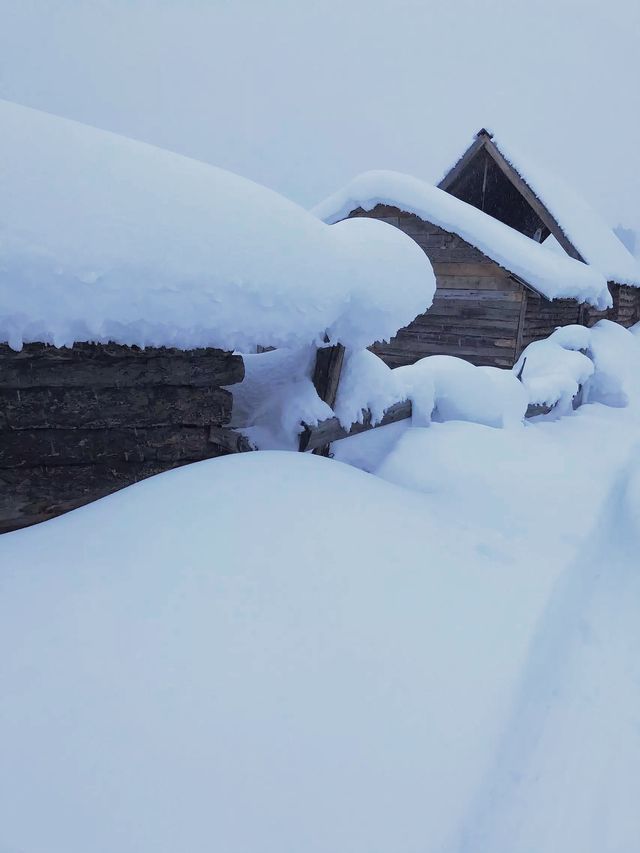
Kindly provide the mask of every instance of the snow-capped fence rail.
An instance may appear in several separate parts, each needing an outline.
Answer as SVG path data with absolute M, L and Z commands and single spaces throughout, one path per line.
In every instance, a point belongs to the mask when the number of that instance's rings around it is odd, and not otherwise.
M 363 409 L 361 420 L 355 421 L 347 429 L 337 416 L 326 419 L 316 424 L 303 423 L 303 429 L 300 435 L 299 448 L 300 452 L 311 451 L 319 455 L 329 455 L 331 443 L 377 428 L 385 426 L 413 417 L 413 406 L 410 398 L 397 402 L 386 408 L 382 417 L 375 418 L 370 409 Z M 523 414 L 526 419 L 550 414 L 555 411 L 559 414 L 565 414 L 569 402 L 564 398 L 560 398 L 552 403 L 537 402 L 528 404 Z M 584 387 L 579 382 L 575 387 L 575 392 L 570 402 L 570 409 L 577 410 L 584 403 Z M 331 401 L 325 400 L 333 406 L 339 382 L 339 376 L 333 375 L 331 386 L 335 389 Z M 515 377 L 521 382 L 526 363 L 525 359 Z M 329 353 L 329 348 L 317 352 Z
M 388 425 L 403 420 L 412 416 L 412 402 L 408 400 L 395 404 L 386 410 L 382 419 L 377 422 L 373 422 L 371 412 L 367 409 L 363 414 L 363 421 L 353 423 L 348 431 L 344 428 L 337 417 L 330 418 L 314 426 L 305 425 L 300 437 L 300 451 L 314 450 L 325 447 L 338 440 L 356 435 L 374 428 Z
M 313 451 L 319 448 L 323 448 L 336 441 L 356 435 L 380 427 L 386 426 L 412 417 L 412 404 L 409 399 L 395 404 L 386 410 L 382 419 L 374 423 L 370 410 L 364 410 L 362 422 L 354 422 L 348 430 L 343 427 L 337 417 L 330 418 L 314 426 L 304 424 L 304 429 L 300 437 L 300 451 Z M 535 404 L 529 404 L 524 418 L 530 418 L 551 413 L 555 407 Z M 573 409 L 577 409 L 582 403 L 582 396 L 580 392 L 574 400 Z

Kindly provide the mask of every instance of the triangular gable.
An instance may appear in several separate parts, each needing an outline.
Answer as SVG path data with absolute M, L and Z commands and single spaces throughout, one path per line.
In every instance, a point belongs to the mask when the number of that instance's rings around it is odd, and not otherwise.
M 551 233 L 569 256 L 584 262 L 584 257 L 567 236 L 560 224 L 527 182 L 525 178 L 503 153 L 490 132 L 483 128 L 477 133 L 473 142 L 438 185 L 442 189 L 485 212 L 540 243 Z

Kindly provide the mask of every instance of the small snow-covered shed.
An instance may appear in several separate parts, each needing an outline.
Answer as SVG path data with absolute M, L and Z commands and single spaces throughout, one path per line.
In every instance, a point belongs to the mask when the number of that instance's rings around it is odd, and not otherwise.
M 432 307 L 416 316 L 410 324 L 399 329 L 389 342 L 380 341 L 371 348 L 391 366 L 405 365 L 431 354 L 448 354 L 464 358 L 476 364 L 511 367 L 529 342 L 548 336 L 557 326 L 584 322 L 586 305 L 599 312 L 612 304 L 605 277 L 599 270 L 561 252 L 554 252 L 512 226 L 447 192 L 415 178 L 392 172 L 376 171 L 359 176 L 341 190 L 318 205 L 312 212 L 329 224 L 348 218 L 374 217 L 396 226 L 414 239 L 431 261 L 436 277 L 437 288 Z
M 589 324 L 604 317 L 628 327 L 640 320 L 640 266 L 615 233 L 584 199 L 556 175 L 552 175 L 528 157 L 483 128 L 476 135 L 469 147 L 443 177 L 438 187 L 539 242 L 546 242 L 565 252 L 569 256 L 596 268 L 606 277 L 612 296 L 612 305 L 599 313 L 591 307 L 584 316 Z
M 225 171 L 157 148 L 0 100 L 0 532 L 42 521 L 160 471 L 243 448 L 242 438 L 230 430 L 233 386 L 245 376 L 243 358 L 232 350 L 252 351 L 256 344 L 288 347 L 325 340 L 359 348 L 391 334 L 431 301 L 436 282 L 426 257 L 408 237 L 382 223 L 362 220 L 331 229 L 308 212 L 274 192 Z M 394 293 L 387 285 L 393 276 L 401 276 L 402 288 Z

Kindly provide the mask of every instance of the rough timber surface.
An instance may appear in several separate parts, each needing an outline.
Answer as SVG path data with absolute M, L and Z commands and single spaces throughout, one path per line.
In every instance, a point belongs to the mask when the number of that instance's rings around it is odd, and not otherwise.
M 38 522 L 84 504 L 151 475 L 191 462 L 250 449 L 248 442 L 228 427 L 232 409 L 232 393 L 224 387 L 242 380 L 245 371 L 241 357 L 215 349 L 185 351 L 161 348 L 138 349 L 115 345 L 78 344 L 68 349 L 40 344 L 27 344 L 20 353 L 0 345 L 0 533 Z
M 511 368 L 517 358 L 525 288 L 506 271 L 480 251 L 456 235 L 423 220 L 417 216 L 386 205 L 379 205 L 368 213 L 361 210 L 354 211 L 353 216 L 370 216 L 381 219 L 401 229 L 415 240 L 431 261 L 436 278 L 436 290 L 433 305 L 396 334 L 389 342 L 377 342 L 370 348 L 391 367 L 410 364 L 428 355 L 445 354 L 463 358 L 475 364 Z
M 587 306 L 585 313 L 585 320 L 588 326 L 593 325 L 601 319 L 608 319 L 618 323 L 627 328 L 640 321 L 640 288 L 609 283 L 609 288 L 613 301 L 613 306 L 603 311 L 599 311 L 591 306 Z

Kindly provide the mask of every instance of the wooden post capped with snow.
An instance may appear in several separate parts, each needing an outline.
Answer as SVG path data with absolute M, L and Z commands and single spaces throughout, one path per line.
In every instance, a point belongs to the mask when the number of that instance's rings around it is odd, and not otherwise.
M 317 348 L 316 359 L 312 380 L 319 397 L 333 409 L 335 405 L 345 351 L 344 345 L 338 344 Z M 330 444 L 323 444 L 314 448 L 313 453 L 317 455 L 329 456 Z M 300 441 L 300 451 L 307 449 L 308 440 L 305 445 L 305 433 L 302 433 Z

